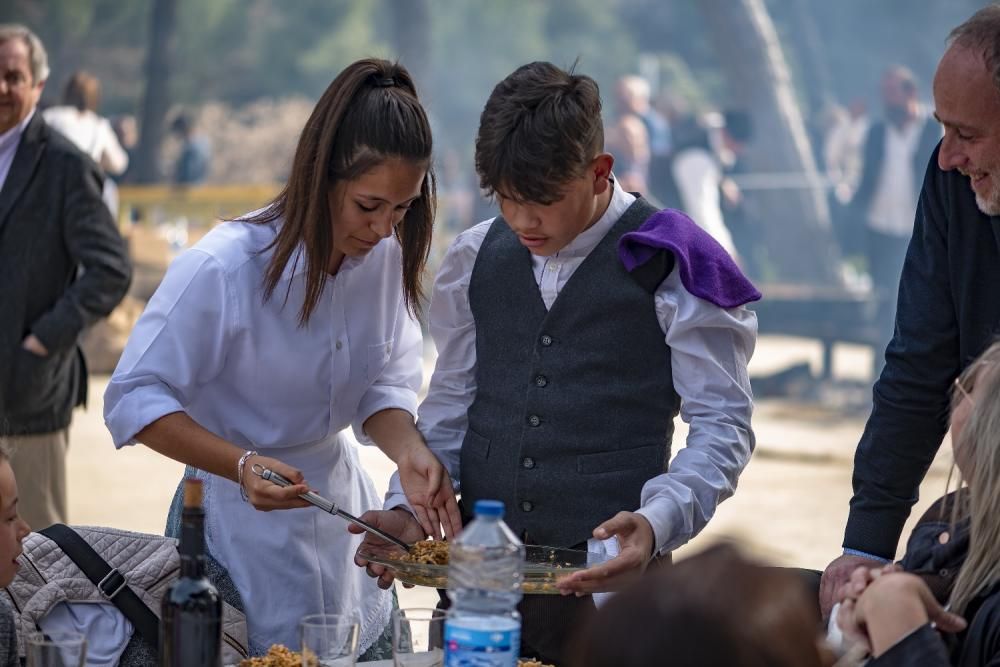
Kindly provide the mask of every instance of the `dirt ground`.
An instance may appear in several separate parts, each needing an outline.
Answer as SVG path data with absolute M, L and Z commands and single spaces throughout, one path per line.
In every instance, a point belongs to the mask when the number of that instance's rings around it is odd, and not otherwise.
M 853 453 L 867 417 L 867 410 L 849 410 L 787 400 L 760 399 L 753 419 L 758 446 L 734 496 L 722 504 L 706 530 L 677 552 L 677 558 L 694 552 L 719 539 L 735 540 L 751 553 L 776 564 L 820 569 L 839 552 L 851 491 L 851 470 Z M 70 434 L 69 475 L 70 520 L 73 524 L 110 526 L 161 534 L 167 507 L 184 467 L 141 446 L 115 451 L 102 419 L 102 399 L 107 376 L 92 377 L 89 407 L 76 413 Z M 817 343 L 790 338 L 762 337 L 751 365 L 751 374 L 767 374 L 797 361 L 808 361 L 818 370 L 821 349 Z M 859 347 L 840 346 L 835 356 L 834 375 L 841 380 L 865 381 L 865 372 L 871 365 L 871 353 Z M 952 458 L 947 439 L 921 490 L 921 500 L 913 516 L 943 492 Z M 361 447 L 361 460 L 381 492 L 385 490 L 393 464 L 374 447 Z M 424 606 L 437 600 L 432 590 L 399 590 L 403 606 Z M 678 419 L 675 450 L 683 443 L 687 429 Z

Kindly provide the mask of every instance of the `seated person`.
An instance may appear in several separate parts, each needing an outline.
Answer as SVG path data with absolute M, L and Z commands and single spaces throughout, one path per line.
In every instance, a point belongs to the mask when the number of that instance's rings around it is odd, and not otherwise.
M 30 527 L 18 514 L 18 494 L 17 485 L 6 448 L 0 443 L 0 587 L 6 587 L 14 580 L 18 567 L 16 561 L 22 550 L 21 544 L 30 531 Z M 4 596 L 0 596 L 0 667 L 18 667 L 20 663 L 18 653 L 16 622 L 13 610 L 6 602 Z
M 924 515 L 908 541 L 907 552 L 900 565 L 876 570 L 858 568 L 840 592 L 841 605 L 835 617 L 846 639 L 862 645 L 872 654 L 871 667 L 889 667 L 897 665 L 962 666 L 1000 665 L 1000 566 L 1000 542 L 995 505 L 1000 486 L 1000 346 L 996 341 L 956 379 L 953 395 L 951 427 L 955 464 L 967 486 L 941 499 Z
M 644 667 L 662 664 L 678 667 L 725 665 L 729 667 L 819 667 L 833 665 L 832 655 L 821 644 L 818 609 L 808 588 L 789 570 L 762 566 L 746 560 L 731 545 L 714 546 L 671 567 L 657 570 L 607 602 L 580 631 L 574 643 L 573 667 Z

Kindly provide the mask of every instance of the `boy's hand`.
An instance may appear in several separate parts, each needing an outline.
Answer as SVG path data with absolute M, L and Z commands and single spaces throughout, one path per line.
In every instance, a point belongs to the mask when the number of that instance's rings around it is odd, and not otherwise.
M 597 527 L 593 533 L 595 538 L 604 540 L 616 535 L 620 546 L 620 552 L 618 556 L 603 564 L 586 570 L 574 573 L 556 582 L 557 587 L 563 595 L 575 594 L 580 595 L 618 590 L 632 581 L 642 574 L 651 559 L 654 545 L 654 535 L 653 530 L 647 519 L 640 514 L 632 512 L 622 512 Z
M 416 518 L 426 534 L 436 539 L 440 538 L 442 528 L 447 539 L 451 539 L 461 531 L 462 526 L 460 514 L 448 472 L 427 446 L 422 443 L 408 448 L 400 456 L 397 462 L 401 484 L 408 501 L 416 514 Z
M 426 537 L 426 533 L 411 513 L 404 508 L 399 507 L 386 511 L 370 511 L 363 514 L 360 519 L 409 544 L 416 542 Z M 369 561 L 360 555 L 360 551 L 364 546 L 381 547 L 391 544 L 381 538 L 366 531 L 362 527 L 350 522 L 347 527 L 348 531 L 354 534 L 366 534 L 354 558 L 355 564 L 360 567 L 364 567 L 369 576 L 378 579 L 378 586 L 383 589 L 388 589 L 392 585 L 394 578 L 393 572 L 384 566 Z

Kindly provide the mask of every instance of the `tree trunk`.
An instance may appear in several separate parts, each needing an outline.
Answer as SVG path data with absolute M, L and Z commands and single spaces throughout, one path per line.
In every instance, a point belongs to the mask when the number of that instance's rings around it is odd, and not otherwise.
M 840 286 L 839 255 L 832 233 L 825 189 L 819 186 L 819 177 L 802 116 L 795 97 L 788 68 L 772 21 L 762 0 L 699 0 L 698 5 L 703 12 L 727 82 L 730 105 L 751 112 L 755 135 L 748 144 L 745 158 L 749 171 L 760 173 L 794 174 L 799 182 L 816 183 L 816 188 L 790 187 L 749 189 L 743 193 L 747 206 L 756 212 L 755 221 L 759 235 L 770 251 L 771 268 L 776 279 L 789 282 Z
M 388 6 L 392 15 L 392 28 L 393 42 L 401 64 L 408 69 L 416 84 L 419 94 L 429 84 L 431 13 L 429 0 L 389 0 Z
M 154 0 L 150 28 L 150 38 L 146 64 L 146 84 L 140 124 L 140 139 L 136 157 L 135 174 L 136 181 L 140 183 L 152 183 L 160 180 L 160 153 L 165 127 L 165 119 L 170 103 L 169 81 L 175 32 L 177 0 Z

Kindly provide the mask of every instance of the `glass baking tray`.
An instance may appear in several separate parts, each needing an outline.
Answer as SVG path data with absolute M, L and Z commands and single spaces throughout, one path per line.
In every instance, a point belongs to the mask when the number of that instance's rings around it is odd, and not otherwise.
M 525 562 L 523 574 L 522 591 L 526 594 L 560 594 L 555 581 L 569 574 L 596 566 L 609 560 L 608 555 L 580 550 L 534 545 L 525 547 Z M 396 545 L 362 545 L 357 554 L 367 560 L 385 566 L 393 572 L 396 579 L 404 583 L 443 589 L 447 587 L 448 565 L 425 564 L 402 560 L 406 552 Z

